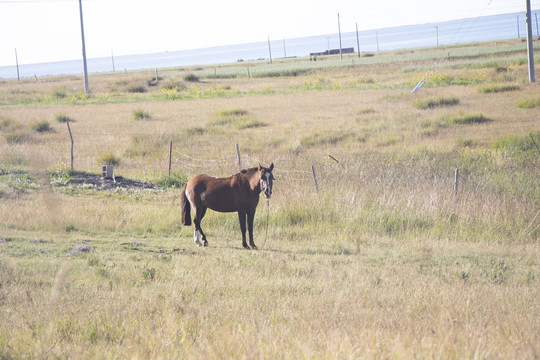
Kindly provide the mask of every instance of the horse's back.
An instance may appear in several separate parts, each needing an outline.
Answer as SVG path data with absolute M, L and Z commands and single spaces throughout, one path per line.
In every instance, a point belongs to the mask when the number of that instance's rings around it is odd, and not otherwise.
M 234 177 L 224 178 L 218 178 L 214 176 L 206 174 L 200 174 L 188 181 L 186 188 L 186 195 L 196 203 L 216 211 L 225 212 L 230 212 L 237 211 L 238 207 L 238 203 L 237 188 L 235 192 L 235 181 Z

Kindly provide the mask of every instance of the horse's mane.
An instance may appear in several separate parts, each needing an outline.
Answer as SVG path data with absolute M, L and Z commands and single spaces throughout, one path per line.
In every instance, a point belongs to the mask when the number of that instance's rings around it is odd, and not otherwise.
M 251 167 L 253 168 L 243 169 L 239 172 L 242 174 L 251 174 L 258 171 L 258 167 Z

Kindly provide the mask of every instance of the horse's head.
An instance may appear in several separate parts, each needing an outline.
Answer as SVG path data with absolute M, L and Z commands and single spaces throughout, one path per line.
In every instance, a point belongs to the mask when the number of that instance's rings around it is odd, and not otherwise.
M 274 169 L 274 164 L 272 163 L 269 168 L 262 167 L 259 163 L 258 168 L 258 170 L 260 178 L 259 182 L 261 191 L 268 200 L 271 196 L 272 194 L 273 182 L 274 178 L 272 173 L 273 167 Z

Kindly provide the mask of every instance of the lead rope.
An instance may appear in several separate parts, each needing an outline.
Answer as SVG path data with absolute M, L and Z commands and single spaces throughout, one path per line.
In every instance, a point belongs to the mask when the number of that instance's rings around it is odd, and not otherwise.
M 267 209 L 266 226 L 266 230 L 265 239 L 262 247 L 260 248 L 262 249 L 264 248 L 267 241 L 268 236 L 269 218 L 269 199 L 267 199 Z

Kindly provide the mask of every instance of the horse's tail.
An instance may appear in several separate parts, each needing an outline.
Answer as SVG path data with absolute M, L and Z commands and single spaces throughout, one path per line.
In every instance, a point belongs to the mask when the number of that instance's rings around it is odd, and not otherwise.
M 181 200 L 182 206 L 182 224 L 186 226 L 190 226 L 191 224 L 191 216 L 190 211 L 191 205 L 188 199 L 186 194 L 187 184 L 185 184 L 182 190 L 182 196 Z

